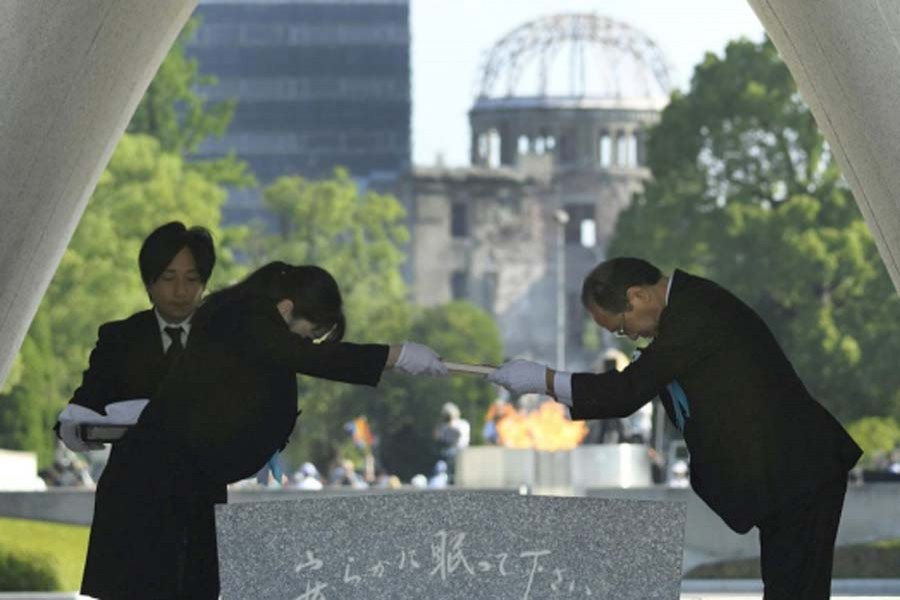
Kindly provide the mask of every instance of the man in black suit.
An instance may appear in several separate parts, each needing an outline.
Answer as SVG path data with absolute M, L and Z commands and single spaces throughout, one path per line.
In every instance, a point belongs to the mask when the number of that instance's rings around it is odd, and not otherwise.
M 123 320 L 110 322 L 100 326 L 96 345 L 90 356 L 88 369 L 84 371 L 81 387 L 76 389 L 70 402 L 84 406 L 103 415 L 106 404 L 123 400 L 151 398 L 175 357 L 187 344 L 191 329 L 191 318 L 199 303 L 215 264 L 215 252 L 210 232 L 202 227 L 186 228 L 181 222 L 171 222 L 157 228 L 145 239 L 139 254 L 140 271 L 152 308 L 137 313 Z
M 623 372 L 565 373 L 530 361 L 514 360 L 500 368 L 488 379 L 517 393 L 546 393 L 571 407 L 573 420 L 626 417 L 659 394 L 669 418 L 681 430 L 690 453 L 692 489 L 735 531 L 744 534 L 756 525 L 760 531 L 762 575 L 766 600 L 807 600 L 829 598 L 834 544 L 846 489 L 847 474 L 862 452 L 838 422 L 809 393 L 763 320 L 738 298 L 711 281 L 677 270 L 670 278 L 642 259 L 616 258 L 600 264 L 584 280 L 581 300 L 597 324 L 619 337 L 654 339 Z
M 191 331 L 191 320 L 199 304 L 213 270 L 216 258 L 211 233 L 203 227 L 188 228 L 180 222 L 170 222 L 154 230 L 143 242 L 138 259 L 142 279 L 152 306 L 123 320 L 110 322 L 100 326 L 96 345 L 92 352 L 80 386 L 74 393 L 70 403 L 82 405 L 104 415 L 107 404 L 130 399 L 152 399 L 174 362 L 187 346 Z M 82 588 L 90 591 L 93 577 L 104 571 L 109 558 L 90 551 L 88 559 L 94 568 L 85 572 Z M 73 429 L 61 431 L 64 442 L 72 449 L 83 450 L 98 446 L 82 442 Z M 103 506 L 104 510 L 117 510 L 126 515 L 134 513 L 134 504 L 115 507 Z M 209 569 L 195 574 L 198 579 L 215 577 L 215 570 Z M 119 451 L 113 443 L 110 460 Z

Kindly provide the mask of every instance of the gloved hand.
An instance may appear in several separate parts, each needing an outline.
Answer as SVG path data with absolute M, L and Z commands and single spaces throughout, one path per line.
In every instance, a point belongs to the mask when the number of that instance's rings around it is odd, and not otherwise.
M 104 445 L 98 442 L 86 442 L 82 440 L 79 434 L 79 423 L 71 422 L 59 422 L 59 436 L 68 449 L 79 452 L 102 449 Z
M 403 372 L 410 375 L 447 375 L 448 371 L 438 355 L 430 348 L 424 345 L 412 342 L 404 342 L 394 367 Z
M 515 395 L 530 393 L 547 393 L 546 382 L 546 376 L 547 366 L 536 362 L 522 359 L 517 359 L 504 364 L 487 377 L 488 381 L 503 386 Z

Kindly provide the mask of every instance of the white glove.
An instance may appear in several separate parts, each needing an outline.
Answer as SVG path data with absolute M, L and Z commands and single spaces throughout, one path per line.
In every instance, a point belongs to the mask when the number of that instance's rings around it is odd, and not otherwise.
M 80 424 L 75 422 L 67 422 L 61 421 L 59 430 L 61 438 L 66 447 L 75 452 L 81 452 L 102 449 L 104 444 L 95 442 L 86 442 L 81 439 L 79 432 L 79 428 Z
M 536 362 L 520 359 L 516 359 L 501 366 L 487 377 L 488 381 L 503 386 L 515 395 L 520 395 L 528 393 L 547 393 L 546 382 L 546 376 L 547 366 Z
M 394 367 L 398 370 L 410 375 L 447 375 L 448 371 L 438 355 L 430 348 L 424 345 L 411 342 L 404 342 Z

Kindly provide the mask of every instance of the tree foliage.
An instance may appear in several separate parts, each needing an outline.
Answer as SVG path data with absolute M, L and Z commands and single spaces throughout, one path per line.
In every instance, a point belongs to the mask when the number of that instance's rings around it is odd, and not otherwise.
M 158 140 L 149 136 L 125 134 L 102 176 L 44 297 L 26 338 L 20 355 L 21 369 L 18 382 L 0 396 L 0 447 L 38 450 L 42 466 L 50 460 L 53 446 L 52 426 L 58 413 L 79 383 L 100 324 L 125 317 L 150 305 L 139 274 L 137 259 L 139 248 L 147 234 L 162 223 L 177 220 L 210 227 L 217 239 L 224 237 L 219 226 L 221 205 L 225 198 L 224 189 L 185 165 L 180 156 L 162 151 Z M 217 267 L 210 285 L 233 279 L 238 271 L 226 247 L 220 246 Z
M 401 249 L 408 238 L 403 207 L 392 196 L 369 192 L 361 193 L 346 171 L 338 168 L 330 180 L 310 181 L 300 177 L 281 177 L 264 191 L 265 203 L 276 217 L 278 233 L 270 236 L 258 231 L 246 249 L 255 265 L 277 258 L 296 264 L 317 264 L 329 270 L 337 280 L 344 296 L 349 341 L 385 343 L 408 339 L 431 345 L 444 356 L 476 362 L 499 361 L 502 357 L 497 327 L 487 315 L 469 304 L 456 303 L 418 313 L 408 302 L 401 269 L 405 257 Z M 431 437 L 442 403 L 454 399 L 466 415 L 480 418 L 493 396 L 486 384 L 457 378 L 438 383 L 389 374 L 376 390 L 305 378 L 301 380 L 300 406 L 303 410 L 288 454 L 291 462 L 312 459 L 323 467 L 334 458 L 346 435 L 343 424 L 365 414 L 380 440 L 379 454 L 391 471 L 407 478 L 417 472 L 429 472 L 434 464 Z
M 417 473 L 431 475 L 437 456 L 432 434 L 438 424 L 443 403 L 452 402 L 459 407 L 462 417 L 470 421 L 473 443 L 480 442 L 486 412 L 496 396 L 493 386 L 480 378 L 457 376 L 437 379 L 413 378 L 393 374 L 386 377 L 367 412 L 374 427 L 381 437 L 381 458 L 388 471 L 408 480 Z M 503 349 L 499 330 L 494 320 L 485 312 L 469 303 L 458 301 L 424 310 L 414 320 L 408 338 L 428 345 L 449 361 L 477 364 L 499 364 L 503 358 Z
M 213 75 L 200 75 L 198 62 L 185 56 L 185 46 L 194 35 L 199 25 L 198 18 L 192 18 L 187 23 L 160 66 L 158 71 L 141 100 L 127 128 L 127 133 L 148 135 L 158 139 L 164 151 L 181 155 L 194 153 L 202 142 L 210 135 L 223 135 L 232 118 L 237 101 L 208 102 L 197 92 L 198 86 L 215 84 L 216 79 Z
M 345 169 L 336 169 L 332 179 L 311 181 L 298 176 L 279 178 L 264 190 L 264 202 L 277 219 L 278 231 L 275 235 L 257 234 L 247 249 L 252 262 L 260 264 L 276 258 L 299 264 L 317 264 L 329 270 L 338 280 L 351 317 L 350 332 L 366 340 L 382 339 L 403 329 L 408 321 L 405 304 L 406 290 L 400 269 L 405 257 L 401 249 L 408 239 L 404 208 L 393 196 L 371 192 L 361 193 Z
M 163 151 L 186 158 L 194 156 L 202 142 L 211 136 L 222 137 L 232 119 L 237 104 L 234 99 L 217 102 L 208 102 L 199 90 L 217 83 L 217 77 L 201 74 L 197 60 L 186 57 L 185 48 L 201 22 L 195 17 L 188 21 L 165 58 L 139 104 L 127 128 L 127 133 L 148 135 L 157 139 Z M 247 170 L 246 162 L 240 161 L 232 154 L 215 160 L 193 161 L 187 164 L 188 168 L 199 172 L 209 179 L 223 185 L 246 186 L 254 183 L 254 178 Z
M 717 280 L 753 306 L 767 321 L 813 394 L 844 420 L 896 411 L 900 376 L 888 358 L 900 350 L 900 304 L 866 226 L 821 134 L 772 43 L 741 40 L 730 43 L 721 57 L 710 54 L 696 67 L 689 91 L 675 94 L 649 138 L 647 156 L 653 179 L 620 217 L 609 254 L 645 256 L 666 271 L 678 267 Z
M 233 115 L 235 102 L 207 102 L 197 90 L 215 79 L 200 74 L 197 62 L 186 57 L 184 47 L 197 28 L 197 19 L 190 20 L 158 70 L 100 180 L 43 299 L 11 373 L 0 392 L 0 447 L 37 450 L 42 467 L 51 459 L 54 440 L 50 430 L 58 412 L 78 384 L 99 325 L 150 306 L 140 278 L 136 258 L 143 239 L 156 227 L 173 219 L 208 227 L 214 232 L 219 259 L 210 287 L 234 280 L 242 270 L 231 258 L 230 248 L 240 248 L 248 233 L 244 228 L 220 228 L 221 208 L 226 196 L 222 185 L 242 186 L 254 182 L 244 163 L 231 156 L 209 161 L 189 161 L 205 138 L 224 133 Z
M 883 456 L 900 447 L 900 423 L 890 417 L 866 417 L 849 425 L 848 430 L 864 452 L 864 462 L 871 465 L 878 456 Z

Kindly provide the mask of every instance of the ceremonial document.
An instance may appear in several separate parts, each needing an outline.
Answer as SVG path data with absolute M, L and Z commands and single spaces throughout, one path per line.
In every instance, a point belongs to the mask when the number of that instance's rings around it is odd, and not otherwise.
M 105 410 L 106 414 L 102 415 L 88 408 L 75 404 L 68 404 L 59 416 L 60 432 L 64 442 L 71 450 L 82 451 L 96 448 L 93 444 L 111 442 L 119 439 L 136 423 L 149 400 L 145 399 L 135 399 L 107 404 Z
M 452 373 L 467 374 L 480 376 L 484 377 L 492 373 L 496 368 L 495 366 L 487 365 L 475 365 L 471 364 L 442 361 L 447 368 Z

